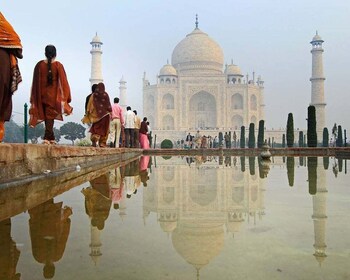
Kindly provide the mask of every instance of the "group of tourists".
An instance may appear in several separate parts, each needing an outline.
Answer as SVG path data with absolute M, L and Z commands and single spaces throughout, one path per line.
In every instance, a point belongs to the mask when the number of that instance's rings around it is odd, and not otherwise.
M 216 135 L 213 139 L 213 137 L 209 135 L 208 136 L 204 135 L 201 135 L 199 129 L 195 135 L 191 135 L 191 133 L 188 133 L 187 137 L 186 135 L 185 148 L 189 149 L 196 148 L 217 148 L 219 143 Z
M 124 115 L 122 107 L 118 104 L 120 99 L 114 98 L 113 106 L 103 83 L 92 85 L 91 93 L 87 96 L 85 104 L 85 114 L 82 120 L 83 123 L 91 125 L 90 128 L 92 146 L 97 147 L 118 147 L 121 145 L 127 147 L 148 149 L 150 128 L 146 116 L 142 121 L 137 115 L 137 110 L 132 111 L 130 106 L 127 107 Z M 32 128 L 43 121 L 45 125 L 45 130 L 43 138 L 43 144 L 56 144 L 54 132 L 54 120 L 63 120 L 63 116 L 72 114 L 73 109 L 70 105 L 71 101 L 71 94 L 69 85 L 64 67 L 56 58 L 57 52 L 55 46 L 48 44 L 45 48 L 45 59 L 38 62 L 34 69 L 31 93 L 30 94 L 29 124 Z M 22 51 L 22 46 L 20 38 L 11 25 L 0 11 L 0 126 L 0 143 L 2 142 L 5 134 L 5 122 L 10 120 L 12 113 L 12 96 L 17 89 L 19 84 L 22 80 L 18 65 L 18 59 L 23 58 Z
M 149 137 L 150 127 L 146 117 L 143 118 L 143 121 L 138 117 L 136 109 L 132 111 L 130 106 L 127 105 L 125 115 L 123 109 L 119 104 L 119 97 L 114 98 L 114 102 L 111 106 L 109 95 L 106 91 L 103 83 L 101 83 L 92 85 L 92 93 L 87 96 L 85 106 L 85 114 L 81 122 L 92 126 L 90 128 L 92 147 L 118 147 L 136 148 L 149 149 Z

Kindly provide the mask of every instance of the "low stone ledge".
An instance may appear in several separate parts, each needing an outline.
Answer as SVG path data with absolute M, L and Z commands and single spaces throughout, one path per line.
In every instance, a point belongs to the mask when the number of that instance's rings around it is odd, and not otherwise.
M 71 166 L 82 165 L 95 162 L 97 163 L 122 161 L 134 157 L 141 155 L 142 149 L 108 148 L 81 147 L 77 146 L 51 145 L 32 144 L 0 144 L 0 182 L 8 181 L 14 178 L 24 176 L 41 173 L 47 170 L 57 170 Z

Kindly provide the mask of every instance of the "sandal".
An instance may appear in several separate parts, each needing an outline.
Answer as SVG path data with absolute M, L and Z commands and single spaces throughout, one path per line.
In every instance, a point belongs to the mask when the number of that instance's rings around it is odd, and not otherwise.
M 48 142 L 52 145 L 56 145 L 57 144 L 55 140 L 51 140 Z
M 49 145 L 50 143 L 50 141 L 45 139 L 42 143 L 42 144 Z

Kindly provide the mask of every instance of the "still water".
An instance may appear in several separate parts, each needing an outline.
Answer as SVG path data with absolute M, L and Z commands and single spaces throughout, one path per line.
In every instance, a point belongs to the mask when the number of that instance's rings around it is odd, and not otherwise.
M 350 279 L 350 189 L 346 163 L 333 158 L 273 158 L 270 163 L 259 163 L 257 158 L 231 157 L 153 157 L 145 156 L 136 161 L 109 171 L 21 214 L 0 222 L 0 279 L 194 279 Z

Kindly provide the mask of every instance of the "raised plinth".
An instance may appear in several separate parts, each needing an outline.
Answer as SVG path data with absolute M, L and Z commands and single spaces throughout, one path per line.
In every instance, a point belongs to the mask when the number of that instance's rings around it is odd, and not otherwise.
M 110 164 L 114 162 L 123 161 L 140 156 L 143 150 L 139 149 L 128 149 L 122 148 L 118 149 L 114 148 L 102 148 L 84 147 L 57 145 L 20 144 L 0 144 L 0 184 L 6 182 L 10 182 L 21 177 L 43 173 L 49 171 L 51 172 L 79 166 L 84 167 L 96 165 Z

